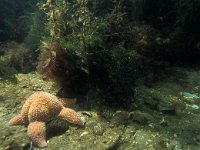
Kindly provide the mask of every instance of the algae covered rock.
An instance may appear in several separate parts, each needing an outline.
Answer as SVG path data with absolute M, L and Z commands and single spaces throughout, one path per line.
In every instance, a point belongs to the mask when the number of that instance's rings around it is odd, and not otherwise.
M 112 123 L 116 125 L 126 125 L 128 123 L 129 117 L 129 113 L 126 111 L 121 111 L 119 110 L 115 112 L 111 120 Z
M 9 114 L 7 117 L 6 115 L 1 117 L 0 118 L 0 149 L 23 149 L 29 147 L 30 143 L 28 137 L 26 135 L 26 129 L 22 127 L 9 127 L 8 125 L 8 121 L 10 117 Z

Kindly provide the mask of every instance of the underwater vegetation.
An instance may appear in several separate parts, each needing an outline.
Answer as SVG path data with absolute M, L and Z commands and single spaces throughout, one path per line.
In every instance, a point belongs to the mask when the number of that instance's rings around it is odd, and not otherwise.
M 34 64 L 33 61 L 34 60 L 29 59 L 32 58 L 31 55 L 32 53 L 26 45 L 25 43 L 19 43 L 13 41 L 5 43 L 1 45 L 0 44 L 0 48 L 3 54 L 0 56 L 0 60 L 7 68 L 11 68 L 17 72 L 21 72 L 25 73 L 33 69 Z
M 1 35 L 0 37 L 0 41 L 3 42 L 11 40 L 16 40 L 14 41 L 22 42 L 26 36 L 28 31 L 29 31 L 30 22 L 30 18 L 31 12 L 35 11 L 36 10 L 36 6 L 37 0 L 36 1 L 30 0 L 20 0 L 22 1 L 15 0 L 11 0 L 9 1 L 5 0 L 1 0 L 0 3 L 0 9 L 1 7 L 0 14 L 0 31 Z
M 15 78 L 14 74 L 18 72 L 15 70 L 16 69 L 11 68 L 6 65 L 4 65 L 6 64 L 0 61 L 0 77 L 3 78 L 11 79 L 15 79 Z
M 58 43 L 53 43 L 49 45 L 47 45 L 46 50 L 41 53 L 39 58 L 39 62 L 37 68 L 38 72 L 42 74 L 47 80 L 51 80 L 55 82 L 61 88 L 59 94 L 61 96 L 75 97 L 84 94 L 88 90 L 86 86 L 87 86 L 87 74 L 80 69 L 77 68 L 81 65 L 76 62 L 77 56 L 66 52 Z
M 37 28 L 32 25 L 33 21 L 35 24 L 37 19 L 33 19 L 37 15 L 31 14 L 38 9 L 36 5 L 37 1 L 28 0 L 20 0 L 22 1 L 12 0 L 9 1 L 5 0 L 1 0 L 0 3 L 1 10 L 0 11 L 0 67 L 0 77 L 4 79 L 4 78 L 9 79 L 15 79 L 15 74 L 20 72 L 25 73 L 32 71 L 35 67 L 37 55 L 35 51 L 38 47 L 36 47 L 40 41 L 41 35 L 36 36 L 36 34 L 30 38 L 32 33 L 33 27 L 38 31 L 38 26 L 40 26 L 38 22 L 42 22 L 39 18 L 37 24 Z
M 151 1 L 147 0 L 139 1 L 138 0 L 130 1 L 120 0 L 116 1 L 108 0 L 109 1 L 89 0 L 64 0 L 58 1 L 50 0 L 45 3 L 39 3 L 38 6 L 46 15 L 47 21 L 45 25 L 48 35 L 42 41 L 41 49 L 42 51 L 39 58 L 38 71 L 46 78 L 52 80 L 61 87 L 60 93 L 64 93 L 69 92 L 66 95 L 71 97 L 85 95 L 91 89 L 97 92 L 102 99 L 103 103 L 110 105 L 116 104 L 127 106 L 134 95 L 133 91 L 134 87 L 138 80 L 138 77 L 141 77 L 149 72 L 159 72 L 159 68 L 165 68 L 168 63 L 172 64 L 184 60 L 189 60 L 198 53 L 198 48 L 194 45 L 198 45 L 199 37 L 195 36 L 186 43 L 191 44 L 187 50 L 183 43 L 178 39 L 184 35 L 184 40 L 188 39 L 189 35 L 192 31 L 187 30 L 187 26 L 191 24 L 192 20 L 188 20 L 189 16 L 193 14 L 193 18 L 197 17 L 195 10 L 198 11 L 199 5 L 198 1 L 185 0 L 184 2 L 180 1 L 159 1 L 155 0 Z M 183 9 L 188 3 L 193 9 Z M 194 30 L 199 31 L 198 24 L 196 22 Z M 187 57 L 190 52 L 193 52 L 190 58 Z
M 43 75 L 45 79 L 54 81 L 60 88 L 58 95 L 71 97 L 84 96 L 91 90 L 95 91 L 101 98 L 104 103 L 128 106 L 130 101 L 134 99 L 134 86 L 144 79 L 147 84 L 157 80 L 160 72 L 171 65 L 198 62 L 200 43 L 200 24 L 199 19 L 200 2 L 197 0 L 170 0 L 166 1 L 152 0 L 69 0 L 25 1 L 23 0 L 19 2 L 15 0 L 9 1 L 2 0 L 0 3 L 1 9 L 0 22 L 1 42 L 19 41 L 24 43 L 27 51 L 19 50 L 10 52 L 0 49 L 0 54 L 4 64 L 20 72 L 28 72 L 32 71 L 38 62 L 37 71 Z M 3 65 L 1 65 L 0 71 L 5 72 Z
M 59 45 L 55 43 L 52 43 L 47 49 L 40 54 L 38 67 L 37 68 L 40 73 L 50 79 L 54 81 L 60 81 L 59 85 L 61 85 L 64 79 L 63 74 L 64 76 L 63 72 L 65 72 L 64 69 L 64 60 L 65 56 L 63 51 Z
M 29 50 L 28 49 L 25 45 L 24 43 L 19 43 L 21 44 L 14 42 L 7 42 L 7 43 L 0 45 L 0 49 L 2 54 L 0 56 L 0 77 L 8 79 L 13 79 L 15 78 L 15 74 L 19 72 L 26 72 L 31 69 L 30 64 L 27 60 L 30 58 Z
M 35 11 L 37 12 L 32 13 L 30 18 L 29 27 L 30 28 L 28 32 L 27 33 L 27 34 L 24 39 L 24 41 L 29 49 L 37 54 L 38 54 L 39 48 L 40 43 L 41 45 L 41 41 L 43 37 L 44 36 L 45 36 L 47 31 L 44 28 L 45 23 L 46 19 L 45 15 L 44 13 L 40 11 Z
M 123 17 L 124 13 L 120 11 L 122 6 L 118 6 L 118 2 L 112 2 L 111 6 L 113 10 L 99 16 L 95 16 L 95 13 L 98 14 L 98 5 L 89 1 L 57 1 L 54 3 L 39 4 L 41 10 L 46 12 L 49 21 L 46 26 L 49 30 L 49 38 L 43 42 L 45 52 L 42 52 L 39 59 L 38 71 L 46 77 L 54 81 L 60 85 L 62 89 L 74 89 L 70 87 L 75 85 L 76 91 L 76 96 L 86 92 L 87 92 L 89 87 L 95 88 L 102 92 L 102 96 L 108 97 L 112 98 L 115 94 L 117 98 L 122 94 L 120 99 L 126 95 L 129 97 L 128 93 L 132 93 L 132 88 L 137 72 L 137 60 L 141 58 L 136 51 L 132 50 L 131 43 L 131 39 L 133 35 L 129 34 L 130 37 L 122 37 L 127 33 L 129 33 L 128 28 L 123 29 L 123 25 L 126 23 Z M 47 46 L 50 51 L 45 51 Z M 63 83 L 67 83 L 71 83 L 63 85 Z

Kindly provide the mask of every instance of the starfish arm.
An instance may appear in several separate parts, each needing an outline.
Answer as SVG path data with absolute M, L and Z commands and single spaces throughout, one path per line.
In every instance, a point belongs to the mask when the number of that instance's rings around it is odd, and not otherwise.
M 63 106 L 67 107 L 71 107 L 76 103 L 77 99 L 75 98 L 59 98 L 59 100 L 63 105 Z
M 39 147 L 45 147 L 47 146 L 46 137 L 46 126 L 44 122 L 34 121 L 36 122 L 31 122 L 28 126 L 27 132 L 29 137 L 31 140 L 34 146 Z
M 33 99 L 29 98 L 25 103 L 22 108 L 21 113 L 24 118 L 24 121 L 25 119 L 27 123 L 28 121 L 28 112 L 31 105 L 33 101 Z
M 67 121 L 70 123 L 83 126 L 84 124 L 84 122 L 81 118 L 73 109 L 67 108 L 64 107 L 61 111 L 58 116 Z
M 20 114 L 19 114 L 13 118 L 9 121 L 9 125 L 14 125 L 12 126 L 17 125 L 21 125 L 25 124 L 25 122 L 23 116 Z
M 43 122 L 47 122 L 50 117 L 48 108 L 47 107 L 42 105 L 43 104 L 35 103 L 37 104 L 32 104 L 29 110 L 28 114 L 28 118 L 29 122 L 39 121 Z

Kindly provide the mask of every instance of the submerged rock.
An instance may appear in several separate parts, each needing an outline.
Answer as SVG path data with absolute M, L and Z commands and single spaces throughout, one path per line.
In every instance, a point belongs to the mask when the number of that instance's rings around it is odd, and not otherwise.
M 116 111 L 113 116 L 111 120 L 112 123 L 116 125 L 124 125 L 128 123 L 129 117 L 129 113 L 126 111 Z
M 137 122 L 141 124 L 146 124 L 152 121 L 153 121 L 153 117 L 149 114 L 144 112 L 138 111 L 132 111 L 134 112 L 130 112 L 129 116 L 130 120 L 136 121 Z
M 135 149 L 139 150 L 148 149 L 150 150 L 151 148 L 152 150 L 156 147 L 159 147 L 157 146 L 157 142 L 158 142 L 160 138 L 158 133 L 154 133 L 150 131 L 146 131 L 142 129 L 140 130 L 138 130 L 132 134 L 133 135 L 129 137 L 129 141 L 128 141 L 122 145 L 117 149 L 122 150 L 131 150 Z
M 0 149 L 7 149 L 11 150 L 18 149 L 24 149 L 28 146 L 29 148 L 30 142 L 27 136 L 26 129 L 22 127 L 9 127 L 8 124 L 8 118 L 10 118 L 10 116 L 3 116 L 1 117 L 0 118 Z
M 190 103 L 188 104 L 200 103 L 200 97 L 195 94 L 190 93 L 186 92 L 180 92 L 180 94 L 185 102 Z
M 57 118 L 54 119 L 47 123 L 47 132 L 46 134 L 47 138 L 51 138 L 51 137 L 63 134 L 69 129 L 69 123 L 67 121 L 57 117 Z
M 53 120 L 48 123 L 47 132 L 48 148 L 34 148 L 34 150 L 52 150 L 56 149 L 83 150 L 130 150 L 134 149 L 138 150 L 143 149 L 179 149 L 199 149 L 199 126 L 200 122 L 199 119 L 200 115 L 199 108 L 199 104 L 195 102 L 195 104 L 187 102 L 181 97 L 180 92 L 186 90 L 180 88 L 180 84 L 176 87 L 177 91 L 168 88 L 164 82 L 159 85 L 151 86 L 151 88 L 141 87 L 136 88 L 135 95 L 135 101 L 132 112 L 124 111 L 118 111 L 102 106 L 99 110 L 99 104 L 93 103 L 90 112 L 80 112 L 84 117 L 86 121 L 85 128 L 69 127 L 67 122 L 61 122 L 58 120 Z M 37 73 L 31 73 L 29 74 L 20 74 L 16 76 L 18 83 L 13 83 L 8 81 L 4 82 L 0 82 L 0 149 L 4 150 L 8 149 L 12 150 L 19 149 L 28 149 L 30 146 L 30 141 L 28 138 L 26 129 L 22 126 L 16 127 L 9 127 L 8 124 L 9 119 L 19 112 L 26 97 L 35 91 L 42 90 L 55 94 L 57 92 L 51 83 L 43 81 Z M 178 117 L 174 115 L 167 115 L 173 112 L 172 114 L 182 114 L 183 117 Z M 200 76 L 200 70 L 196 75 Z M 186 102 L 186 110 L 185 107 L 185 103 Z
M 175 116 L 176 112 L 175 109 L 173 105 L 169 103 L 162 103 L 164 102 L 160 103 L 157 105 L 157 110 L 163 113 L 168 114 L 174 114 Z
M 150 108 L 154 110 L 156 110 L 165 114 L 174 114 L 172 115 L 180 114 L 185 108 L 185 103 L 181 101 L 178 97 L 167 93 L 168 92 L 161 91 L 157 89 L 142 87 L 141 87 L 137 89 L 136 96 L 136 103 L 139 103 L 140 108 L 141 106 L 141 104 L 143 108 L 145 104 L 146 105 Z
M 118 144 L 120 136 L 119 135 L 116 131 L 111 130 L 110 128 L 106 128 L 102 135 L 98 135 L 94 134 L 94 132 L 90 130 L 86 128 L 87 129 L 79 130 L 75 129 L 77 128 L 70 128 L 65 134 L 51 138 L 51 142 L 49 142 L 48 147 L 40 149 L 38 148 L 35 149 L 38 150 L 45 150 L 60 149 L 64 148 L 71 150 L 108 150 L 113 148 Z
M 95 123 L 95 125 L 93 127 L 93 131 L 95 135 L 97 135 L 102 136 L 104 133 L 106 129 L 106 124 L 104 123 Z
M 200 97 L 195 94 L 193 94 L 186 92 L 181 92 L 181 94 L 184 98 L 191 99 L 200 99 Z

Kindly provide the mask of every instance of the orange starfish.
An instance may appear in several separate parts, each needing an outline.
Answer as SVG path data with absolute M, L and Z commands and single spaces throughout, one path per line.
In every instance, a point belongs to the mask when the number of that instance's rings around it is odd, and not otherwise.
M 19 125 L 28 124 L 28 127 L 27 132 L 29 137 L 35 146 L 40 147 L 45 147 L 47 146 L 46 137 L 46 122 L 47 122 L 57 116 L 62 118 L 73 124 L 82 125 L 84 125 L 84 122 L 78 114 L 72 109 L 64 107 L 63 103 L 64 100 L 60 101 L 57 97 L 49 93 L 45 92 L 36 92 L 30 96 L 25 103 L 22 108 L 22 109 L 21 113 L 13 118 L 9 121 L 9 125 Z M 73 102 L 72 101 L 71 98 L 69 104 Z M 64 104 L 68 104 L 65 100 Z

